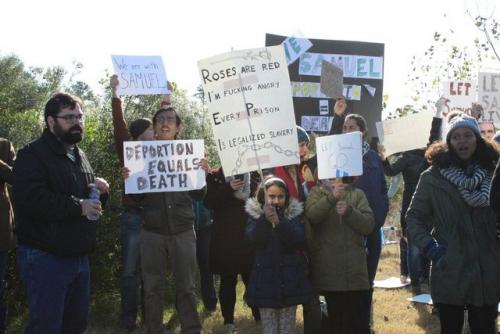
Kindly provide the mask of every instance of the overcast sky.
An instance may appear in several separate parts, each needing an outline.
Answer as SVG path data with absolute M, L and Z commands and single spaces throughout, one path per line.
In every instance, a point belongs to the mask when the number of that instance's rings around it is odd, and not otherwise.
M 404 86 L 412 56 L 420 56 L 431 43 L 434 31 L 447 31 L 452 28 L 462 44 L 469 43 L 479 34 L 464 10 L 468 9 L 477 12 L 475 0 L 365 1 L 233 1 L 226 0 L 200 1 L 121 0 L 99 1 L 53 0 L 36 1 L 18 0 L 1 1 L 2 17 L 0 21 L 0 55 L 15 53 L 28 65 L 45 66 L 61 65 L 70 70 L 74 61 L 81 62 L 84 66 L 81 74 L 76 79 L 86 81 L 100 94 L 98 80 L 103 77 L 105 69 L 112 70 L 110 54 L 149 55 L 162 55 L 168 78 L 193 94 L 200 81 L 197 69 L 198 60 L 235 49 L 255 48 L 264 46 L 265 33 L 291 35 L 298 31 L 308 38 L 376 42 L 385 44 L 384 93 L 390 96 L 390 108 L 410 103 L 408 90 Z M 481 14 L 495 10 L 491 0 L 479 0 Z

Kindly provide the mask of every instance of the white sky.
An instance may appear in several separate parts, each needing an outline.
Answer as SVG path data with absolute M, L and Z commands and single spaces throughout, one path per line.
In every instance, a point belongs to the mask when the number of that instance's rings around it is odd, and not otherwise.
M 0 22 L 0 55 L 15 53 L 28 65 L 43 66 L 62 65 L 70 72 L 73 61 L 83 62 L 83 71 L 76 79 L 88 82 L 98 93 L 102 93 L 97 82 L 104 74 L 104 69 L 112 69 L 110 54 L 148 55 L 162 55 L 168 78 L 192 94 L 200 82 L 197 67 L 198 60 L 234 49 L 264 47 L 265 33 L 291 35 L 300 30 L 308 38 L 377 42 L 385 44 L 384 93 L 390 95 L 389 108 L 410 103 L 409 94 L 404 85 L 413 55 L 420 56 L 431 43 L 434 31 L 447 32 L 451 27 L 462 43 L 471 43 L 475 36 L 481 36 L 465 12 L 466 7 L 476 12 L 475 0 L 411 0 L 389 1 L 383 0 L 319 1 L 225 0 L 200 1 L 184 0 L 164 1 L 156 0 L 104 0 L 100 1 L 64 0 L 4 0 L 1 5 L 2 15 Z M 482 15 L 493 10 L 493 0 L 480 0 Z

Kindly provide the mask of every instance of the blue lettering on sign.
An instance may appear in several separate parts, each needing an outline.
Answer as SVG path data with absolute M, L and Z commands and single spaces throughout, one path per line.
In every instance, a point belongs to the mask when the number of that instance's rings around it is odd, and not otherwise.
M 299 71 L 299 75 L 321 76 L 321 66 L 323 61 L 328 61 L 339 67 L 343 70 L 344 77 L 355 78 L 383 79 L 383 57 L 377 57 L 358 55 L 323 54 L 319 53 L 309 53 L 307 52 L 300 56 Z

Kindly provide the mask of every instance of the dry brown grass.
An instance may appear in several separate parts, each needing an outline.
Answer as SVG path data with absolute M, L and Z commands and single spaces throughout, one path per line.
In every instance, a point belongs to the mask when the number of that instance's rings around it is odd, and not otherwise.
M 431 307 L 426 305 L 418 305 L 408 302 L 407 298 L 412 297 L 409 289 L 396 289 L 392 290 L 382 289 L 375 289 L 374 296 L 374 328 L 377 334 L 430 334 L 439 332 L 439 324 L 437 316 L 431 314 Z M 238 286 L 238 297 L 235 312 L 235 322 L 240 334 L 256 334 L 261 333 L 260 328 L 254 322 L 250 309 L 244 304 L 243 299 L 244 285 L 239 281 Z M 384 245 L 376 279 L 380 280 L 393 276 L 399 277 L 399 244 Z M 219 305 L 216 312 L 208 315 L 201 312 L 203 324 L 204 333 L 209 334 L 225 333 Z M 120 334 L 125 332 L 115 328 L 92 328 L 88 334 Z M 303 333 L 302 309 L 299 305 L 297 312 L 297 324 L 295 333 Z M 181 333 L 178 325 L 172 333 Z M 144 333 L 139 329 L 132 334 Z M 170 316 L 166 313 L 165 320 Z
M 374 328 L 376 333 L 387 334 L 400 334 L 439 333 L 439 322 L 436 316 L 431 314 L 431 307 L 426 305 L 415 305 L 405 300 L 411 296 L 411 292 L 407 289 L 397 289 L 393 290 L 381 289 L 376 289 L 374 295 Z M 399 246 L 396 244 L 384 246 L 377 276 L 377 279 L 384 279 L 393 276 L 399 277 Z M 249 308 L 245 306 L 242 299 L 243 291 L 243 285 L 240 281 L 238 285 L 238 299 L 235 312 L 236 316 L 235 323 L 239 329 L 239 333 L 247 334 L 255 334 L 260 333 L 260 328 L 256 327 Z M 224 333 L 223 320 L 219 309 L 210 316 L 203 319 L 203 326 L 206 333 Z M 302 310 L 300 306 L 297 311 L 297 324 L 296 333 L 302 333 L 303 327 Z

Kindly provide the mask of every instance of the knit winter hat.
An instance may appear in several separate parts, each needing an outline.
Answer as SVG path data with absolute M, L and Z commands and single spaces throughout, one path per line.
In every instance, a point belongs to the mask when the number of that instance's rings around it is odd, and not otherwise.
M 447 135 L 446 140 L 449 141 L 451 134 L 455 129 L 462 128 L 468 128 L 473 131 L 478 138 L 481 138 L 480 130 L 478 122 L 473 118 L 464 114 L 460 114 L 452 119 L 449 124 L 448 127 L 448 131 Z
M 149 128 L 152 124 L 151 120 L 146 118 L 140 118 L 138 119 L 133 121 L 130 125 L 129 130 L 133 140 L 136 140 L 143 132 Z
M 296 126 L 298 138 L 298 143 L 302 143 L 303 142 L 309 143 L 310 139 L 309 136 L 306 131 L 302 127 L 298 126 Z

